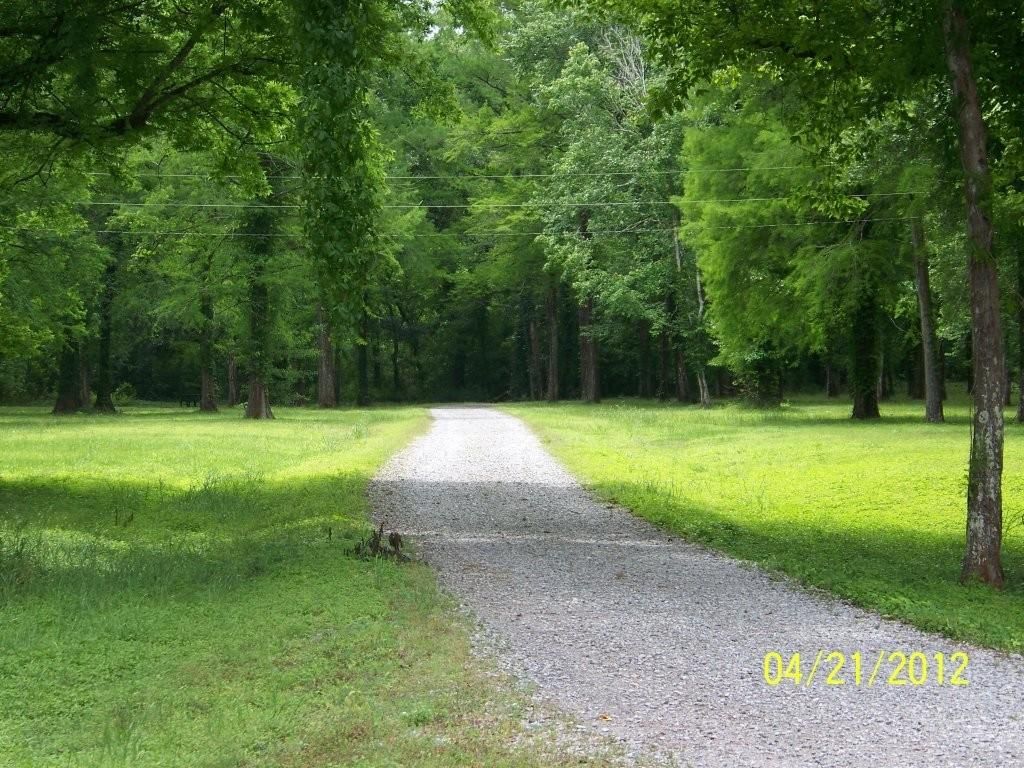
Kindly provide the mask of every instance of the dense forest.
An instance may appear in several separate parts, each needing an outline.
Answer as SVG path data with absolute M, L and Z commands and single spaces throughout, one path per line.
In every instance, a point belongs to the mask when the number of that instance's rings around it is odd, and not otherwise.
M 203 411 L 244 403 L 247 417 L 272 417 L 274 404 L 334 406 L 346 402 L 655 397 L 708 406 L 718 397 L 740 396 L 761 407 L 778 406 L 790 392 L 812 390 L 850 399 L 854 419 L 884 417 L 884 400 L 899 391 L 922 401 L 922 417 L 941 422 L 945 390 L 965 382 L 976 398 L 969 494 L 974 522 L 964 573 L 997 584 L 1003 408 L 1024 385 L 1024 112 L 1017 64 L 1024 40 L 1020 7 L 1011 2 L 871 3 L 594 2 L 587 4 L 293 0 L 84 2 L 5 0 L 0 35 L 0 400 L 53 400 L 55 413 L 110 411 L 131 398 L 193 402 Z

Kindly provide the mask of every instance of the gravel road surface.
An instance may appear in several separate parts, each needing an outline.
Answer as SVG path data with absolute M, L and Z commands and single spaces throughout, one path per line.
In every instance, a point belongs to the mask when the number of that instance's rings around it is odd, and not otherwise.
M 536 685 L 536 694 L 594 729 L 622 740 L 630 755 L 659 758 L 682 766 L 818 766 L 888 768 L 1024 766 L 1024 659 L 965 646 L 915 630 L 769 576 L 754 567 L 682 542 L 619 508 L 594 500 L 518 419 L 488 408 L 435 408 L 433 428 L 390 461 L 370 488 L 376 516 L 414 542 L 418 553 L 436 569 L 443 586 L 476 615 L 504 662 L 517 676 Z M 827 662 L 809 685 L 766 686 L 762 673 L 765 653 L 802 654 L 805 682 L 818 650 L 864 653 L 863 683 L 882 650 L 924 651 L 932 662 L 927 686 L 887 686 L 888 663 L 873 686 L 825 686 Z M 935 686 L 934 652 L 969 651 L 966 688 L 947 684 Z M 852 661 L 841 673 L 852 682 Z

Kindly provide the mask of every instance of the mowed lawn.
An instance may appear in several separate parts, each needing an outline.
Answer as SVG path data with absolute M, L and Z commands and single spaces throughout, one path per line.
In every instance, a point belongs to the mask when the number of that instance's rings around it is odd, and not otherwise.
M 689 539 L 785 573 L 805 583 L 824 588 L 861 605 L 958 639 L 1024 652 L 1024 429 L 1008 416 L 1006 442 L 1004 564 L 1009 584 L 1003 592 L 957 584 L 965 534 L 965 498 L 969 429 L 967 401 L 947 405 L 947 425 L 924 424 L 921 402 L 883 403 L 881 422 L 852 422 L 846 400 L 798 399 L 778 410 L 759 411 L 736 404 L 719 405 L 710 410 L 659 403 L 620 401 L 590 407 L 578 404 L 509 406 L 509 411 L 525 419 L 562 461 L 596 492 Z
M 427 424 L 425 411 L 413 408 L 326 412 L 280 408 L 275 422 L 244 422 L 236 410 L 209 417 L 170 408 L 130 408 L 118 416 L 51 417 L 43 409 L 0 409 L 0 766 L 175 766 L 522 766 L 579 765 L 579 759 L 552 751 L 544 738 L 522 736 L 522 698 L 470 654 L 467 628 L 437 591 L 431 573 L 422 566 L 355 559 L 346 552 L 368 529 L 365 486 L 378 466 Z

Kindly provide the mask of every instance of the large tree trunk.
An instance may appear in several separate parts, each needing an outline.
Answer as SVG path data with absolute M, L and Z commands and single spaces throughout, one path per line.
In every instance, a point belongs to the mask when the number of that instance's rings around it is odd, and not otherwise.
M 361 338 L 357 345 L 357 389 L 356 402 L 358 406 L 364 407 L 370 405 L 369 384 L 369 358 L 368 319 L 364 313 L 361 323 L 360 334 Z
M 593 323 L 594 301 L 589 297 L 584 300 L 579 309 L 580 374 L 581 378 L 581 398 L 584 402 L 595 403 L 600 402 L 598 348 L 597 341 L 593 334 Z
M 689 398 L 689 393 L 685 355 L 682 349 L 676 349 L 674 357 L 676 398 L 678 402 L 688 402 Z
M 658 381 L 658 389 L 657 393 L 659 400 L 664 401 L 669 398 L 669 361 L 671 352 L 669 334 L 667 328 L 663 328 L 659 336 L 659 358 Z
M 272 368 L 271 335 L 272 324 L 270 291 L 266 276 L 266 263 L 272 252 L 271 236 L 275 229 L 276 223 L 272 205 L 279 197 L 273 193 L 257 200 L 264 207 L 254 207 L 247 212 L 246 232 L 251 235 L 247 240 L 249 267 L 249 348 L 248 352 L 249 390 L 245 417 L 251 419 L 273 419 L 268 388 L 269 379 Z M 260 158 L 269 176 L 273 171 L 273 163 L 267 155 Z
M 697 375 L 697 380 L 699 392 L 699 403 L 702 408 L 711 408 L 711 396 L 707 380 L 706 367 L 702 365 L 698 368 Z M 695 267 L 695 286 L 698 303 L 698 324 L 703 326 L 703 321 L 706 309 L 706 303 L 701 280 L 699 267 Z
M 99 316 L 100 321 L 94 409 L 100 412 L 114 413 L 116 410 L 112 398 L 113 389 L 112 374 L 113 303 L 118 265 L 116 255 L 107 266 L 104 272 L 102 292 L 100 299 Z
M 912 231 L 916 288 L 918 301 L 921 330 L 923 361 L 923 372 L 926 407 L 926 421 L 933 423 L 940 423 L 944 421 L 941 376 L 938 361 L 938 348 L 930 286 L 929 262 L 923 225 L 919 217 L 912 220 Z
M 337 406 L 335 357 L 329 320 L 323 306 L 319 305 L 317 309 L 318 339 L 318 364 L 317 397 L 318 406 L 322 408 L 333 408 Z
M 649 398 L 652 394 L 651 357 L 651 337 L 649 324 L 645 321 L 641 321 L 638 330 L 638 353 L 639 357 L 638 374 L 638 383 L 637 390 L 640 398 Z
M 826 379 L 825 386 L 826 396 L 830 398 L 838 397 L 839 393 L 839 385 L 837 369 L 830 363 L 825 363 L 825 375 Z
M 271 409 L 269 395 L 265 382 L 260 378 L 256 376 L 251 376 L 249 382 L 249 386 L 248 399 L 246 405 L 245 417 L 251 419 L 273 419 L 274 417 Z
M 850 370 L 850 389 L 853 400 L 852 419 L 874 419 L 880 417 L 878 404 L 879 374 L 879 310 L 873 288 L 863 289 L 852 316 L 852 350 Z
M 558 285 L 553 282 L 548 289 L 545 303 L 546 309 L 546 326 L 548 341 L 547 366 L 547 379 L 545 391 L 546 400 L 554 402 L 560 400 L 559 349 L 558 296 Z
M 249 391 L 245 415 L 248 419 L 262 419 L 273 418 L 269 402 L 269 392 L 267 386 L 270 364 L 269 336 L 270 332 L 269 305 L 269 290 L 263 279 L 262 265 L 258 264 L 250 288 L 250 320 Z
M 712 403 L 710 390 L 707 382 L 706 369 L 701 367 L 697 372 L 697 379 L 699 394 L 699 403 L 702 408 L 710 408 Z
M 239 403 L 240 393 L 239 395 L 238 368 L 236 359 L 232 353 L 228 358 L 227 363 L 227 402 L 229 407 L 233 407 Z
M 1017 308 L 1018 342 L 1019 388 L 1016 418 L 1018 423 L 1024 423 L 1024 248 L 1018 246 L 1016 263 L 1017 273 Z
M 200 390 L 199 409 L 203 412 L 217 412 L 215 382 L 213 373 L 214 353 L 214 305 L 209 283 L 212 264 L 212 251 L 204 266 L 204 281 L 200 301 L 200 308 L 202 319 L 202 326 L 200 334 Z
M 395 400 L 401 400 L 402 396 L 402 384 L 400 370 L 400 348 L 397 319 L 396 319 L 392 326 L 393 330 L 391 341 L 392 342 L 391 355 L 392 383 L 392 389 Z
M 65 335 L 64 342 L 60 353 L 58 365 L 57 396 L 51 413 L 59 415 L 74 413 L 81 409 L 85 403 L 82 399 L 81 366 L 81 348 L 79 343 Z
M 78 354 L 79 368 L 78 379 L 79 393 L 78 397 L 82 407 L 88 408 L 91 398 L 91 383 L 89 363 L 84 344 L 80 342 Z
M 1000 300 L 991 220 L 992 180 L 987 160 L 986 129 L 972 67 L 967 18 L 961 2 L 954 0 L 947 4 L 944 22 L 946 56 L 958 115 L 960 154 L 964 172 L 968 241 L 968 264 L 972 326 L 973 397 L 974 405 L 968 484 L 966 547 L 961 576 L 963 581 L 978 580 L 999 588 L 1005 583 L 1001 560 L 1002 508 L 1001 482 L 1004 438 L 1003 409 L 1006 375 L 1000 312 Z
M 541 361 L 542 357 L 541 348 L 540 329 L 538 319 L 531 314 L 528 325 L 529 356 L 528 369 L 529 393 L 530 399 L 535 401 L 542 399 L 542 386 Z

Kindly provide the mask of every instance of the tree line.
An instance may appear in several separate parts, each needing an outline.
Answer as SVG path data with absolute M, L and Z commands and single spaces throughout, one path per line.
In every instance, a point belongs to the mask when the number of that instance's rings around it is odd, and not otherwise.
M 301 0 L 79 2 L 9 0 L 0 31 L 0 145 L 9 161 L 0 173 L 0 397 L 9 402 L 52 396 L 55 413 L 114 410 L 118 396 L 196 402 L 202 411 L 244 402 L 246 417 L 271 418 L 273 403 L 335 405 L 341 402 L 655 397 L 709 405 L 715 397 L 739 395 L 762 407 L 776 405 L 792 390 L 848 394 L 854 419 L 875 419 L 898 387 L 922 401 L 925 419 L 941 423 L 947 382 L 966 381 L 974 402 L 964 577 L 1001 585 L 1003 407 L 1024 387 L 1021 88 L 1013 64 L 1023 50 L 1021 9 L 1010 2 L 815 3 L 621 2 L 556 3 L 455 0 L 446 4 Z

